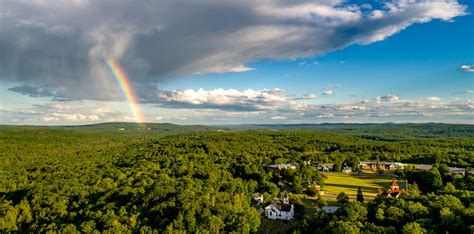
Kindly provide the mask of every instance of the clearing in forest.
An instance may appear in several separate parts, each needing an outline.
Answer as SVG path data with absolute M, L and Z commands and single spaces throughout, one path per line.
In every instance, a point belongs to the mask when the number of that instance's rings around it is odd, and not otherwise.
M 385 175 L 362 173 L 360 175 L 354 174 L 352 175 L 344 173 L 324 173 L 328 177 L 325 181 L 325 186 L 321 189 L 325 191 L 325 196 L 329 199 L 335 198 L 340 192 L 344 192 L 350 196 L 351 198 L 356 196 L 359 185 L 360 186 L 365 197 L 367 198 L 371 198 L 375 197 L 378 193 L 378 188 L 387 188 L 392 180 L 397 179 L 391 176 Z M 404 183 L 402 181 L 398 181 L 403 188 Z

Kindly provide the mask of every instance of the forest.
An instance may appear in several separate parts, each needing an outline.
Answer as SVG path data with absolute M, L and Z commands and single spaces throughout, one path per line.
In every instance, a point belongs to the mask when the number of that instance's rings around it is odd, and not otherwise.
M 39 127 L 33 126 L 0 126 L 0 232 L 79 233 L 99 233 L 107 231 L 124 233 L 199 232 L 265 232 L 265 219 L 252 204 L 253 193 L 264 193 L 266 205 L 285 190 L 277 182 L 284 181 L 292 184 L 292 193 L 313 195 L 304 185 L 310 182 L 316 182 L 324 187 L 325 175 L 306 162 L 333 163 L 335 172 L 344 167 L 352 167 L 355 171 L 360 161 L 370 160 L 430 164 L 435 166 L 426 172 L 411 168 L 396 172 L 410 183 L 412 191 L 395 199 L 378 197 L 370 201 L 350 199 L 337 199 L 341 208 L 331 215 L 322 211 L 306 210 L 297 196 L 290 196 L 298 211 L 294 221 L 278 221 L 287 226 L 286 232 L 299 233 L 474 233 L 474 181 L 472 176 L 450 176 L 448 167 L 474 168 L 474 125 L 425 124 L 272 126 L 182 126 L 167 124 L 138 125 L 130 123 L 109 123 L 88 126 Z M 291 172 L 275 173 L 264 171 L 262 164 L 297 163 L 298 169 Z M 324 198 L 320 197 L 318 205 L 324 206 Z

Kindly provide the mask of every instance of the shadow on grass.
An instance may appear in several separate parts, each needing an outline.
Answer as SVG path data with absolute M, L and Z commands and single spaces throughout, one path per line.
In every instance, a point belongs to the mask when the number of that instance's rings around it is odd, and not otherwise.
M 352 189 L 357 190 L 359 186 L 357 185 L 338 184 L 327 183 L 326 182 L 326 186 L 341 187 L 349 189 Z M 375 187 L 361 186 L 362 192 L 366 192 L 373 193 L 378 191 L 376 190 L 380 187 L 373 186 Z

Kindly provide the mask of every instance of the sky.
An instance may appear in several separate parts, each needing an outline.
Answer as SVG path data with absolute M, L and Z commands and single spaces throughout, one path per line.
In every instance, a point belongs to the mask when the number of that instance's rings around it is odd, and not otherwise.
M 164 122 L 180 124 L 252 124 L 343 123 L 421 122 L 474 123 L 474 2 L 467 0 L 433 0 L 354 1 L 332 0 L 306 1 L 219 1 L 203 0 L 183 1 L 161 0 L 0 0 L 0 124 L 33 125 L 72 125 L 108 122 Z

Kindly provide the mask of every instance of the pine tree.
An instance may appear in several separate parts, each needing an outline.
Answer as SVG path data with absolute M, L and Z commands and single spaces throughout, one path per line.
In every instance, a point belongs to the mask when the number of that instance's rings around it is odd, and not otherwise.
M 361 187 L 359 185 L 357 193 L 357 201 L 363 203 L 364 203 L 364 198 Z

